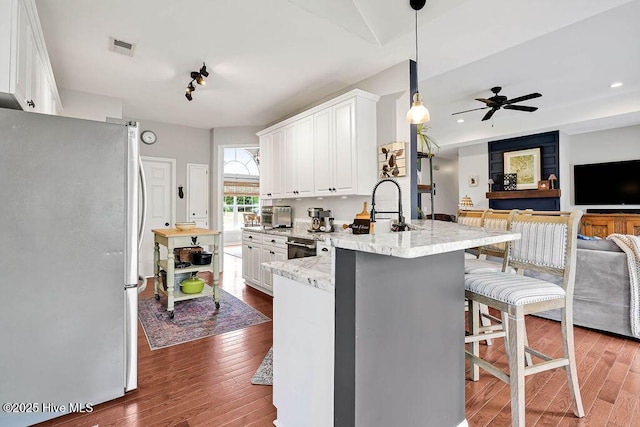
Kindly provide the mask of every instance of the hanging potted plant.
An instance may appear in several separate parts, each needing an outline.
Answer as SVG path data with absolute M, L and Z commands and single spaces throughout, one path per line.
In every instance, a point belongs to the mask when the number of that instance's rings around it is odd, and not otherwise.
M 438 144 L 434 138 L 430 136 L 426 133 L 429 128 L 428 124 L 422 123 L 416 125 L 417 137 L 417 142 L 418 146 L 417 149 L 418 153 L 424 154 L 429 157 L 433 157 L 436 151 L 440 148 Z

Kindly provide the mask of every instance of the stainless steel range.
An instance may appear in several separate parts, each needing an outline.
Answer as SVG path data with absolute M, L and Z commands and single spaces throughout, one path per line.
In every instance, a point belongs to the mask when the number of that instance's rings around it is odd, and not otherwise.
M 288 237 L 287 243 L 288 247 L 288 259 L 303 258 L 303 257 L 316 256 L 316 240 L 297 237 L 290 236 L 292 237 Z

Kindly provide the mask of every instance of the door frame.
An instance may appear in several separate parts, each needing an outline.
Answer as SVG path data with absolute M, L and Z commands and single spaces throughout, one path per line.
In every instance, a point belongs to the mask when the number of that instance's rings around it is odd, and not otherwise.
M 176 189 L 177 177 L 177 173 L 176 168 L 177 162 L 175 158 L 169 158 L 149 156 L 141 156 L 141 161 L 144 168 L 144 162 L 153 162 L 169 164 L 171 170 L 170 173 L 170 183 L 168 196 L 170 201 L 170 224 L 175 224 L 176 216 L 176 197 L 174 189 Z M 143 242 L 142 244 L 153 249 L 153 242 Z M 144 227 L 148 229 L 149 225 L 148 224 Z M 145 172 L 145 180 L 146 178 L 146 170 Z M 147 201 L 148 203 L 148 196 Z

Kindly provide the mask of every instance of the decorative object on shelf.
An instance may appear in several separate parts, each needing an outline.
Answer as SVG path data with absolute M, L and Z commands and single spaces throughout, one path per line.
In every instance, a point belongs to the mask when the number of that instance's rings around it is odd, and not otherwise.
M 548 180 L 541 180 L 539 181 L 538 182 L 538 190 L 546 190 L 550 188 L 550 181 Z
M 503 189 L 503 191 L 507 191 L 518 190 L 517 175 L 516 173 L 506 173 L 502 175 L 503 177 L 502 183 Z
M 379 173 L 379 178 L 389 178 L 406 176 L 406 156 L 405 151 L 406 142 L 400 141 L 379 146 L 378 151 Z
M 419 124 L 428 122 L 430 119 L 430 114 L 426 107 L 422 104 L 422 96 L 420 95 L 417 82 L 416 83 L 416 92 L 413 96 L 413 104 L 407 114 L 407 122 L 411 124 Z M 416 67 L 416 75 L 418 68 L 418 11 L 424 7 L 426 0 L 410 0 L 409 2 L 411 7 L 415 12 L 415 29 Z
M 203 65 L 199 71 L 191 71 L 190 74 L 191 80 L 188 85 L 186 89 L 185 97 L 190 101 L 192 101 L 192 92 L 194 92 L 196 88 L 193 83 L 195 82 L 200 85 L 206 85 L 206 82 L 204 78 L 210 76 L 206 69 L 206 65 L 203 61 Z
M 470 187 L 474 187 L 478 186 L 478 183 L 479 179 L 478 175 L 473 175 L 468 177 L 468 184 Z
M 537 189 L 537 183 L 540 179 L 540 163 L 541 161 L 540 148 L 528 149 L 504 153 L 504 174 L 517 174 L 517 189 Z
M 460 200 L 459 207 L 462 208 L 466 208 L 473 207 L 474 205 L 472 199 L 467 195 L 466 195 Z
M 554 185 L 557 178 L 555 174 L 551 173 L 548 178 L 548 179 L 550 183 L 550 189 L 555 189 L 555 185 Z
M 488 191 L 491 192 L 493 191 L 494 180 L 491 178 L 489 178 L 488 181 Z

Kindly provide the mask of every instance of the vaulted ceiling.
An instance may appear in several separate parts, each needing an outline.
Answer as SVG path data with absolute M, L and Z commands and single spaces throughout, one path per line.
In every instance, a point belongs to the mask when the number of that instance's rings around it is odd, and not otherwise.
M 414 29 L 415 16 L 407 0 L 212 0 L 208 1 L 148 0 L 112 0 L 99 2 L 82 0 L 35 0 L 58 87 L 122 99 L 124 116 L 203 128 L 266 125 L 361 80 L 415 56 Z M 558 128 L 570 133 L 640 124 L 640 0 L 482 0 L 429 0 L 419 14 L 419 62 L 420 89 L 431 112 L 431 134 L 444 145 Z M 492 86 L 503 86 L 502 94 L 510 98 L 539 91 L 543 97 L 522 103 L 540 108 L 535 113 L 499 110 L 490 121 L 480 121 L 486 110 L 451 116 L 454 112 L 483 106 L 474 98 L 489 98 Z M 184 95 L 190 72 L 199 68 L 204 60 L 210 73 L 207 85 L 198 87 L 189 103 Z M 136 45 L 133 58 L 108 50 L 110 36 Z M 625 84 L 616 90 L 608 87 L 615 80 Z

